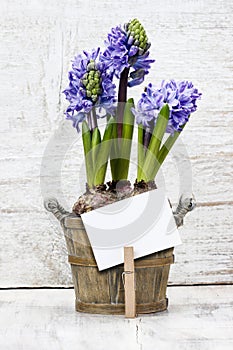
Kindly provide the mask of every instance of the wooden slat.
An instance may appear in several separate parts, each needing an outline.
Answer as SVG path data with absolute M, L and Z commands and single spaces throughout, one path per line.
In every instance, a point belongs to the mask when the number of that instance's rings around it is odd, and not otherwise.
M 135 267 L 136 268 L 140 268 L 153 267 L 169 265 L 174 263 L 174 255 L 172 256 L 161 258 L 156 258 L 144 260 L 140 259 L 136 259 L 134 263 Z M 88 266 L 97 267 L 97 265 L 94 259 L 91 259 L 85 258 L 69 255 L 68 258 L 68 262 L 71 264 L 81 266 Z
M 123 315 L 125 311 L 125 304 L 101 304 L 85 303 L 78 301 L 76 301 L 75 305 L 76 311 L 84 313 L 93 314 L 108 315 L 112 315 L 112 317 L 116 315 Z M 137 314 L 141 315 L 142 314 L 152 314 L 157 312 L 161 312 L 167 309 L 168 305 L 168 299 L 164 299 L 156 302 L 143 304 L 137 304 L 136 307 Z M 126 316 L 126 318 L 134 318 L 135 313 L 132 313 L 133 316 L 129 317 Z
M 20 286 L 71 285 L 70 267 L 67 263 L 65 243 L 59 226 L 42 208 L 43 199 L 41 193 L 40 183 L 44 184 L 43 194 L 58 197 L 66 208 L 71 208 L 80 193 L 84 191 L 85 179 L 81 138 L 67 121 L 60 127 L 67 104 L 60 93 L 68 84 L 67 73 L 71 66 L 70 61 L 81 50 L 96 47 L 98 37 L 100 46 L 111 27 L 129 19 L 129 4 L 125 1 L 60 1 L 50 0 L 45 13 L 43 0 L 35 5 L 26 6 L 24 0 L 12 3 L 7 0 L 1 0 L 1 40 L 2 44 L 0 65 L 1 79 L 5 84 L 2 90 L 0 144 L 0 174 L 1 242 L 0 287 Z M 147 83 L 151 81 L 155 84 L 165 78 L 187 79 L 193 80 L 203 94 L 198 111 L 193 115 L 182 136 L 187 152 L 178 146 L 164 165 L 157 182 L 160 187 L 164 186 L 173 203 L 177 200 L 180 192 L 186 188 L 190 189 L 190 176 L 186 177 L 187 164 L 192 166 L 192 187 L 198 201 L 207 205 L 191 214 L 182 233 L 184 244 L 175 250 L 177 263 L 172 268 L 170 282 L 175 284 L 210 283 L 231 283 L 233 279 L 232 266 L 232 190 L 233 185 L 232 170 L 232 57 L 231 51 L 233 14 L 233 2 L 221 0 L 176 1 L 176 3 L 160 0 L 153 2 L 147 0 L 142 4 L 136 0 L 131 0 L 130 5 L 130 17 L 140 16 L 152 44 L 150 54 L 156 61 L 141 87 L 129 90 L 136 101 Z M 44 151 L 55 130 L 59 130 L 50 152 L 44 155 Z M 45 173 L 40 177 L 42 160 L 46 160 Z M 133 165 L 130 176 L 133 181 L 135 174 Z M 72 7 L 72 20 L 69 11 L 63 11 Z M 134 165 L 137 154 L 133 154 L 132 160 Z M 178 173 L 176 165 L 183 165 Z M 219 202 L 224 204 L 212 206 Z

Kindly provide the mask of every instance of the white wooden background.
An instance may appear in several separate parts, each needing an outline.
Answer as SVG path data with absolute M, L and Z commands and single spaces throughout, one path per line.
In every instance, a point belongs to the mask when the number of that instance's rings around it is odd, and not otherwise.
M 233 244 L 232 240 L 233 222 L 232 174 L 233 144 L 233 91 L 232 87 L 233 67 L 232 41 L 233 37 L 233 0 L 179 0 L 175 1 L 159 0 L 154 1 L 72 0 L 1 0 L 0 28 L 1 48 L 1 87 L 0 102 L 1 116 L 0 139 L 0 207 L 1 211 L 0 228 L 1 247 L 0 258 L 0 287 L 39 286 L 70 286 L 72 282 L 66 255 L 64 239 L 58 223 L 43 209 L 43 195 L 57 195 L 65 207 L 70 209 L 82 189 L 82 150 L 77 135 L 68 122 L 62 123 L 67 104 L 60 92 L 67 86 L 67 73 L 70 66 L 70 61 L 77 52 L 101 45 L 110 28 L 133 17 L 138 17 L 144 25 L 152 42 L 151 55 L 157 61 L 146 80 L 155 82 L 165 78 L 190 79 L 197 85 L 204 95 L 198 110 L 193 116 L 182 136 L 182 145 L 176 147 L 177 153 L 168 159 L 158 180 L 159 186 L 165 186 L 168 195 L 175 204 L 182 189 L 189 187 L 190 175 L 187 170 L 191 163 L 193 191 L 196 196 L 199 206 L 187 219 L 181 233 L 184 244 L 176 249 L 176 263 L 172 268 L 170 284 L 233 283 Z M 143 87 L 139 87 L 132 91 L 137 98 Z M 59 158 L 61 151 L 66 155 Z

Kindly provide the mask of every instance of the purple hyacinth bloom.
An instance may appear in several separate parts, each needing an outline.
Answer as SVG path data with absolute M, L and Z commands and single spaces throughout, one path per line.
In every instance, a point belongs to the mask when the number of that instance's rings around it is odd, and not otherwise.
M 79 131 L 79 123 L 83 121 L 88 113 L 95 107 L 95 111 L 97 112 L 97 117 L 102 117 L 106 115 L 106 113 L 114 114 L 114 103 L 116 102 L 115 93 L 115 86 L 112 81 L 114 76 L 108 71 L 105 63 L 99 61 L 99 56 L 100 48 L 89 53 L 83 50 L 83 55 L 77 55 L 72 62 L 72 69 L 69 73 L 69 85 L 63 92 L 70 104 L 66 111 L 66 118 L 72 121 L 75 128 Z M 105 113 L 102 113 L 104 109 Z
M 156 122 L 159 113 L 164 104 L 168 103 L 170 110 L 170 114 L 166 132 L 172 134 L 176 131 L 180 132 L 189 119 L 190 114 L 197 110 L 196 101 L 200 99 L 201 95 L 191 82 L 186 81 L 176 82 L 172 80 L 170 81 L 163 81 L 158 89 L 151 84 L 149 84 L 142 96 L 137 105 L 137 109 L 132 109 L 138 124 L 142 124 L 146 128 L 153 128 Z
M 156 60 L 149 59 L 149 51 L 150 43 L 147 42 L 147 37 L 144 29 L 138 20 L 134 19 L 127 24 L 125 24 L 123 28 L 119 26 L 112 28 L 105 43 L 106 45 L 106 49 L 101 56 L 101 61 L 105 63 L 113 74 L 118 78 L 119 78 L 124 69 L 133 67 L 134 71 L 130 73 L 130 78 L 128 84 L 129 87 L 141 84 L 144 80 L 144 76 L 149 73 L 150 65 Z

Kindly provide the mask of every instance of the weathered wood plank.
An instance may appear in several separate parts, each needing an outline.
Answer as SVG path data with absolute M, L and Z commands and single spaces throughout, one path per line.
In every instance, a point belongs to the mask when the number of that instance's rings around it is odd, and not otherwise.
M 33 286 L 49 286 L 72 285 L 70 270 L 67 260 L 67 255 L 64 237 L 61 228 L 51 214 L 46 214 L 43 210 L 40 212 L 20 213 L 2 214 L 3 222 L 1 228 L 4 235 L 1 245 L 0 283 L 0 287 Z M 222 205 L 215 207 L 199 207 L 191 213 L 187 215 L 184 226 L 181 230 L 181 237 L 184 243 L 175 249 L 175 264 L 171 266 L 170 284 L 176 284 L 211 283 L 233 283 L 233 277 L 232 261 L 233 251 L 232 237 L 233 217 L 232 212 L 233 206 Z
M 52 164 L 52 170 L 40 178 L 41 164 L 45 148 L 64 118 L 63 112 L 67 105 L 60 92 L 67 86 L 67 73 L 72 57 L 79 51 L 100 45 L 111 27 L 139 14 L 152 42 L 151 55 L 157 59 L 146 79 L 146 83 L 151 80 L 157 82 L 164 78 L 192 79 L 204 94 L 198 111 L 193 115 L 182 137 L 185 148 L 177 147 L 173 154 L 166 162 L 157 180 L 158 185 L 165 188 L 173 203 L 179 196 L 179 192 L 190 188 L 190 174 L 187 170 L 191 164 L 193 189 L 198 201 L 207 205 L 217 202 L 228 202 L 232 201 L 232 136 L 232 79 L 233 61 L 231 44 L 233 32 L 233 1 L 178 0 L 175 4 L 168 0 L 144 1 L 143 5 L 137 1 L 125 2 L 80 0 L 40 1 L 32 0 L 29 4 L 26 0 L 12 1 L 2 0 L 0 19 L 1 58 L 0 63 L 0 79 L 5 82 L 0 97 L 1 122 L 0 139 L 0 180 L 1 236 L 3 247 L 1 253 L 0 286 L 37 285 L 69 285 L 71 281 L 68 265 L 64 254 L 65 245 L 60 229 L 43 211 L 40 182 L 46 183 L 44 193 L 57 196 L 67 208 L 71 208 L 78 195 L 84 189 L 84 167 L 80 140 L 71 146 L 77 135 L 69 124 L 70 134 L 63 138 L 59 135 L 57 144 L 47 156 L 47 164 Z M 171 283 L 199 283 L 232 282 L 232 275 L 230 243 L 232 234 L 232 207 L 225 205 L 197 211 L 186 222 L 184 237 L 188 234 L 186 243 L 177 250 L 176 258 L 179 263 L 172 268 Z M 58 154 L 65 149 L 66 153 L 61 167 L 57 174 Z M 142 90 L 141 86 L 134 89 L 136 100 Z M 134 180 L 134 165 L 132 165 L 131 179 Z M 29 272 L 29 260 L 34 270 Z M 201 220 L 201 227 L 198 226 L 197 220 Z M 17 267 L 18 274 L 13 273 Z M 206 263 L 203 270 L 202 262 Z M 186 147 L 188 155 L 184 152 Z
M 175 249 L 175 259 L 176 263 L 171 267 L 170 284 L 177 284 L 208 283 L 233 283 L 233 239 L 232 234 L 233 206 L 223 206 L 214 207 L 198 207 L 195 212 L 191 213 L 185 218 L 185 226 L 180 231 L 183 244 Z
M 97 316 L 75 313 L 74 308 L 74 290 L 16 290 L 0 291 L 0 342 L 4 350 L 17 350 L 28 349 L 32 350 L 43 349 L 83 349 L 92 350 L 93 346 L 98 350 L 108 348 L 111 343 L 111 349 L 147 350 L 154 349 L 155 345 L 160 349 L 170 349 L 193 350 L 232 349 L 233 343 L 232 327 L 233 323 L 233 309 L 232 300 L 233 286 L 223 286 L 209 287 L 204 286 L 200 287 L 168 287 L 168 293 L 170 304 L 168 311 L 135 319 L 129 321 L 122 316 Z

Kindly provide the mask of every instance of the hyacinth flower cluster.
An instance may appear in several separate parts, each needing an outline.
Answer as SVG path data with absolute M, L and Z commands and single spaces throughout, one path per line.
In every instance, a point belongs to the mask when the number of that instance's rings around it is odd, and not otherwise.
M 84 51 L 84 55 L 77 55 L 72 63 L 72 69 L 69 73 L 69 85 L 64 91 L 66 98 L 70 103 L 66 113 L 66 117 L 73 122 L 73 126 L 80 132 L 80 123 L 82 123 L 83 144 L 84 148 L 86 165 L 87 179 L 88 186 L 91 187 L 98 185 L 104 182 L 106 171 L 106 158 L 100 156 L 103 154 L 108 155 L 107 149 L 111 152 L 111 165 L 112 179 L 116 182 L 122 179 L 127 179 L 128 174 L 134 124 L 134 116 L 130 108 L 134 106 L 133 98 L 127 101 L 127 86 L 131 87 L 142 83 L 145 75 L 149 72 L 150 64 L 155 61 L 148 58 L 150 45 L 143 27 L 136 18 L 122 26 L 118 26 L 112 29 L 106 42 L 106 49 L 100 54 L 100 49 L 94 50 L 90 53 Z M 100 131 L 97 124 L 98 118 L 105 116 L 108 120 L 107 127 L 108 131 L 105 139 L 105 132 L 102 141 Z M 119 80 L 118 99 L 116 99 L 115 86 L 113 82 L 114 77 Z M 95 154 L 99 154 L 99 160 L 96 159 Z M 114 115 L 114 120 L 108 117 Z M 109 140 L 110 130 L 112 135 Z M 104 153 L 102 148 L 106 149 Z M 110 145 L 110 140 L 113 145 Z
M 115 86 L 112 80 L 113 76 L 106 68 L 105 64 L 99 61 L 99 56 L 100 48 L 89 53 L 84 50 L 83 55 L 77 55 L 73 61 L 72 65 L 72 69 L 69 73 L 69 86 L 63 91 L 70 104 L 66 111 L 66 118 L 72 121 L 75 128 L 80 131 L 79 123 L 82 123 L 82 134 L 85 157 L 87 180 L 88 188 L 104 183 L 110 149 L 109 143 L 111 142 L 112 134 L 113 118 L 109 118 L 106 127 L 102 140 L 97 123 L 97 119 L 104 116 L 113 114 L 114 110 L 115 96 Z
M 127 90 L 144 82 L 145 77 L 149 72 L 151 65 L 155 60 L 150 58 L 149 50 L 150 45 L 145 29 L 136 18 L 123 25 L 112 28 L 105 42 L 105 49 L 100 52 L 100 48 L 89 53 L 84 51 L 82 55 L 77 55 L 72 62 L 72 69 L 69 73 L 69 85 L 64 91 L 66 98 L 70 103 L 66 111 L 66 118 L 71 121 L 79 133 L 81 124 L 83 144 L 86 164 L 87 182 L 89 189 L 104 185 L 108 160 L 110 160 L 112 179 L 115 183 L 122 180 L 127 180 L 130 160 L 135 119 L 138 126 L 138 166 L 136 183 L 153 181 L 159 169 L 190 117 L 191 113 L 196 111 L 196 102 L 201 95 L 191 82 L 185 81 L 177 82 L 173 80 L 163 82 L 159 85 L 148 84 L 136 106 L 132 98 L 127 99 Z M 102 137 L 98 123 L 98 119 L 106 117 L 106 125 Z M 118 92 L 117 94 L 115 82 L 118 78 Z
M 115 139 L 118 138 L 118 140 L 114 142 L 111 159 L 111 167 L 112 177 L 114 181 L 118 181 L 122 179 L 127 179 L 129 166 L 129 162 L 131 150 L 131 143 L 133 132 L 134 117 L 128 113 L 125 118 L 125 110 L 129 110 L 126 104 L 127 98 L 127 87 L 132 87 L 141 84 L 144 80 L 145 75 L 149 73 L 150 66 L 155 60 L 149 58 L 149 52 L 150 44 L 144 28 L 140 22 L 136 19 L 134 19 L 122 26 L 117 26 L 111 29 L 105 42 L 106 48 L 101 57 L 101 61 L 107 65 L 110 72 L 119 80 L 118 99 L 116 118 L 117 128 L 115 131 Z M 133 101 L 131 98 L 127 103 L 133 105 Z
M 142 25 L 137 19 L 134 19 L 127 23 L 122 27 L 118 26 L 112 29 L 108 36 L 107 40 L 105 41 L 106 49 L 101 56 L 101 60 L 107 64 L 110 70 L 119 79 L 126 81 L 122 82 L 130 87 L 141 84 L 144 80 L 144 76 L 149 73 L 150 66 L 155 60 L 149 58 L 149 49 L 151 44 L 149 42 L 145 30 Z M 118 93 L 123 95 L 122 90 Z M 126 100 L 126 96 L 121 96 L 125 98 L 124 103 Z M 129 72 L 132 67 L 133 71 Z
M 133 112 L 135 116 L 138 126 L 138 166 L 137 181 L 143 180 L 152 181 L 155 177 L 161 165 L 189 119 L 191 113 L 195 112 L 197 108 L 196 101 L 200 99 L 201 95 L 191 82 L 185 81 L 176 82 L 172 80 L 170 81 L 163 81 L 159 87 L 156 87 L 151 84 L 148 85 L 137 104 L 137 109 L 133 108 Z M 162 146 L 162 143 L 165 133 L 170 134 Z
M 75 57 L 72 63 L 72 69 L 69 73 L 69 86 L 63 91 L 70 104 L 66 111 L 66 118 L 72 121 L 75 128 L 79 131 L 79 124 L 88 117 L 90 120 L 90 126 L 92 130 L 97 126 L 97 118 L 101 116 L 101 111 L 104 109 L 106 113 L 112 113 L 113 111 L 115 100 L 115 86 L 112 81 L 113 75 L 108 71 L 104 62 L 100 62 L 99 59 L 100 48 L 89 53 L 84 50 L 83 55 L 80 54 Z

